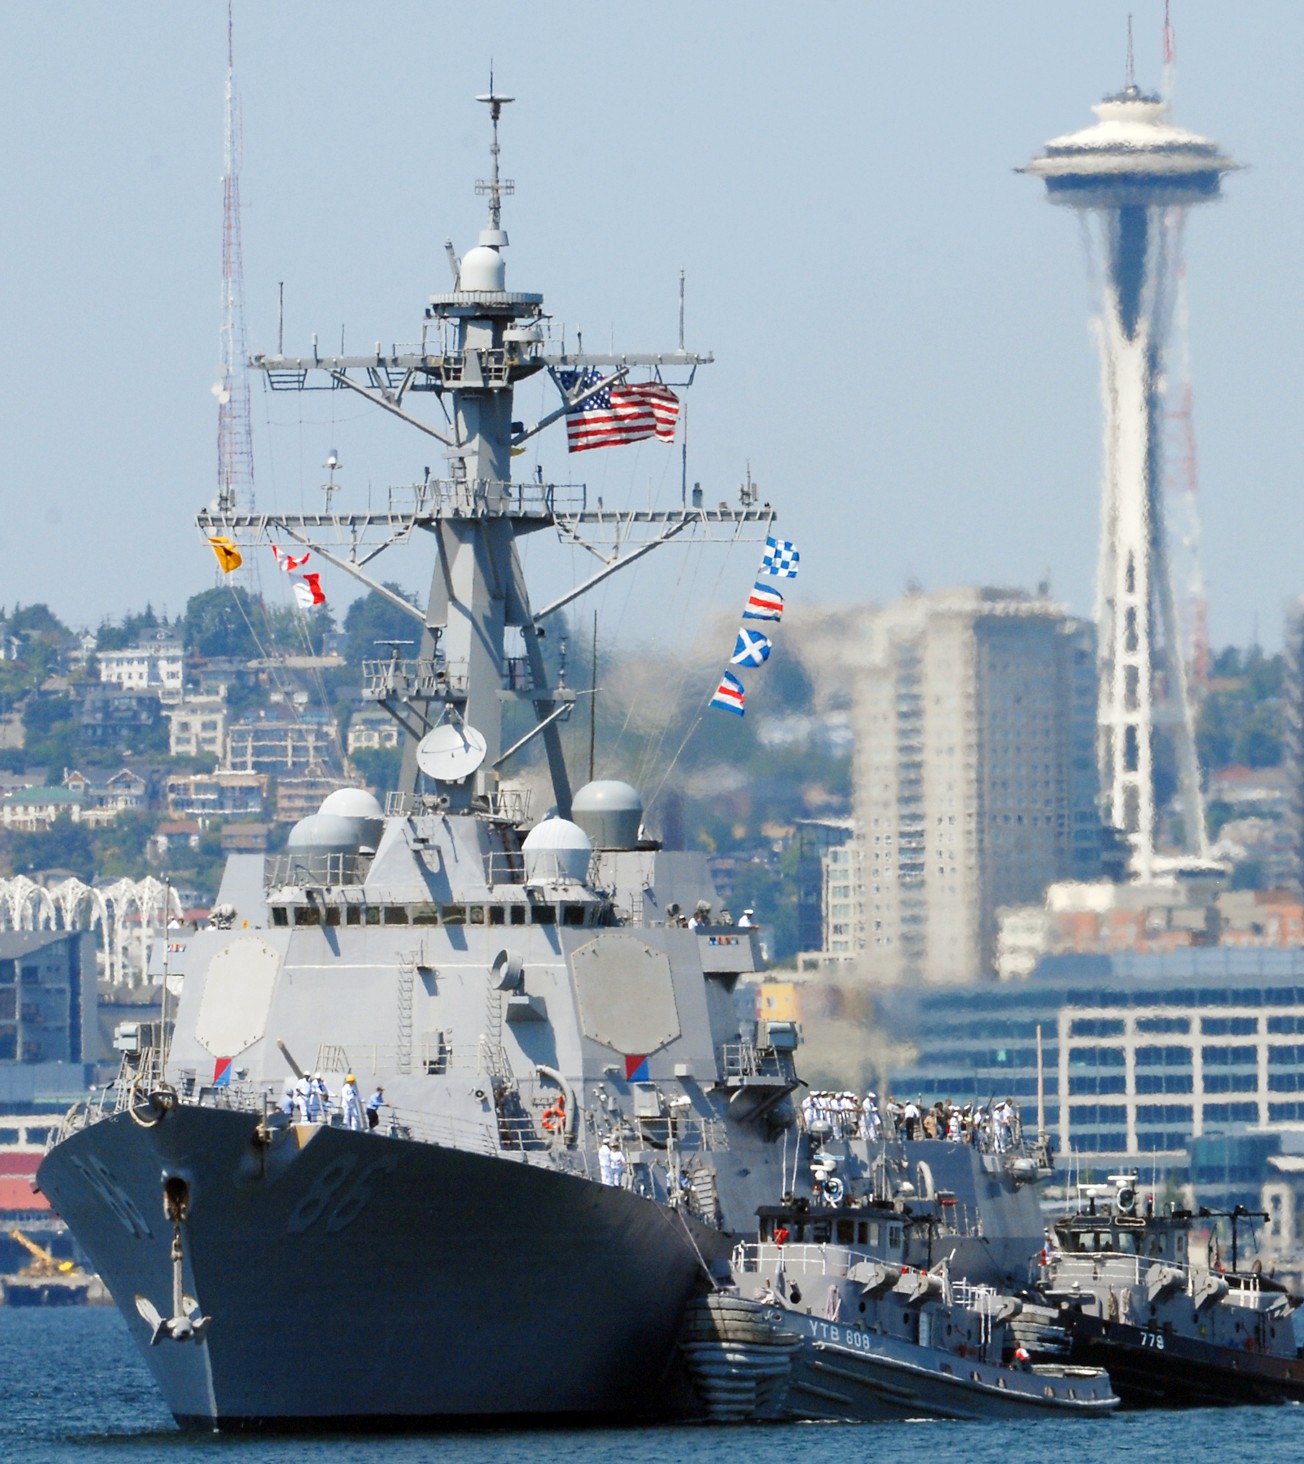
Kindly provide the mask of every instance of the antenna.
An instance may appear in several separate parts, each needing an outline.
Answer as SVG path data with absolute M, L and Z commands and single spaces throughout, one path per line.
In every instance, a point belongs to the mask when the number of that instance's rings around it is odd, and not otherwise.
M 240 145 L 239 113 L 234 80 L 233 39 L 233 0 L 228 0 L 228 64 L 225 95 L 223 202 L 223 273 L 219 376 L 212 389 L 218 403 L 218 511 L 232 513 L 239 503 L 247 511 L 253 508 L 253 464 L 249 383 L 245 365 L 247 356 L 243 306 L 243 272 L 240 225 L 239 177 Z
M 1129 92 L 1135 90 L 1135 73 L 1133 39 L 1133 16 L 1129 13 L 1127 20 L 1126 82 L 1125 89 Z
M 1170 8 L 1170 0 L 1165 0 L 1164 12 L 1162 53 L 1163 65 L 1163 92 L 1165 100 L 1171 105 L 1176 87 L 1177 54 L 1175 32 L 1171 21 Z
M 498 125 L 503 105 L 514 101 L 513 97 L 496 94 L 494 89 L 493 68 L 490 64 L 489 93 L 478 96 L 476 100 L 489 105 L 492 123 L 491 164 L 491 177 L 488 181 L 478 180 L 476 186 L 477 195 L 489 195 L 489 229 L 501 233 L 501 197 L 514 194 L 514 181 L 500 179 Z

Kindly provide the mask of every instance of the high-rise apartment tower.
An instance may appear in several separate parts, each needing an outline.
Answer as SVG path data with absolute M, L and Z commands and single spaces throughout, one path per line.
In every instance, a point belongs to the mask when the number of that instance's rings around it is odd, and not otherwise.
M 962 983 L 992 974 L 997 907 L 1038 902 L 1051 881 L 1098 877 L 1101 853 L 1094 748 L 1095 686 L 1093 629 L 1046 599 L 996 589 L 963 589 L 908 596 L 873 615 L 867 627 L 865 665 L 855 679 L 855 802 L 865 949 L 862 964 L 874 982 Z

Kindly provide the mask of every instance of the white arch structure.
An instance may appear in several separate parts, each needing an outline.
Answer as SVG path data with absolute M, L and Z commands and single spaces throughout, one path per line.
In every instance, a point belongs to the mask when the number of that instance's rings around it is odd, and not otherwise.
M 29 931 L 44 930 L 100 929 L 101 977 L 113 986 L 139 987 L 148 984 L 149 947 L 157 929 L 182 912 L 177 894 L 167 885 L 149 875 L 141 881 L 123 878 L 106 885 L 90 886 L 73 877 L 45 887 L 22 875 L 0 879 L 0 929 Z

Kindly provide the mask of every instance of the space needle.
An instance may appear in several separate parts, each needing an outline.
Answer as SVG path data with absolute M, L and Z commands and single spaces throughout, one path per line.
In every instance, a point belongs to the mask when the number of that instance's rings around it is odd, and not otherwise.
M 1170 124 L 1166 101 L 1140 90 L 1130 75 L 1124 89 L 1095 105 L 1096 124 L 1053 139 L 1021 171 L 1045 180 L 1048 201 L 1078 210 L 1091 243 L 1102 295 L 1096 329 L 1101 361 L 1104 434 L 1101 535 L 1096 594 L 1099 670 L 1097 743 L 1104 823 L 1127 839 L 1132 879 L 1140 881 L 1210 862 L 1185 665 L 1181 651 L 1176 601 L 1165 538 L 1162 495 L 1162 403 L 1163 359 L 1181 211 L 1219 196 L 1222 174 L 1238 166 L 1210 140 Z M 1183 849 L 1177 862 L 1157 856 L 1155 844 L 1154 732 L 1157 712 L 1172 727 L 1183 812 Z

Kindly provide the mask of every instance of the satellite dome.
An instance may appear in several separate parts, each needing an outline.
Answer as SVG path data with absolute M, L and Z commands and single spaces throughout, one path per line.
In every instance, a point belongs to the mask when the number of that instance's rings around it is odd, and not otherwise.
M 301 853 L 356 853 L 363 843 L 366 820 L 347 817 L 334 813 L 318 813 L 304 818 L 293 826 L 287 840 L 287 849 Z
M 466 252 L 460 263 L 458 289 L 464 292 L 502 292 L 505 288 L 505 262 L 498 250 L 482 245 L 477 245 Z
M 629 784 L 619 780 L 600 780 L 586 784 L 574 794 L 572 810 L 575 821 L 591 839 L 594 847 L 601 849 L 630 850 L 636 848 L 644 810 L 641 794 Z
M 373 849 L 378 845 L 383 830 L 384 820 L 383 810 L 377 799 L 366 789 L 355 787 L 343 787 L 329 794 L 320 805 L 319 816 L 340 817 L 348 820 L 357 827 L 358 847 Z
M 548 818 L 532 829 L 522 843 L 526 883 L 559 880 L 582 883 L 586 880 L 593 845 L 587 833 L 577 824 L 561 818 Z
M 319 812 L 323 814 L 336 814 L 348 817 L 374 819 L 383 818 L 383 811 L 378 801 L 370 791 L 357 787 L 343 787 L 329 794 L 320 805 Z

